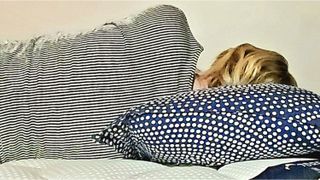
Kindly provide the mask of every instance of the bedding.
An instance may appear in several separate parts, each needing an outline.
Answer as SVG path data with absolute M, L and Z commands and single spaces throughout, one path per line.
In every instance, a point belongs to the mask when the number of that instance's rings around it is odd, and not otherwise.
M 152 162 L 135 160 L 121 159 L 109 159 L 87 160 L 80 160 L 36 159 L 13 161 L 0 165 L 0 179 L 13 180 L 53 180 L 62 179 L 66 180 L 83 179 L 97 179 L 101 180 L 106 179 L 114 180 L 155 179 L 179 179 L 183 180 L 188 179 L 209 179 L 230 180 L 234 179 L 241 180 L 246 180 L 251 179 L 264 172 L 269 167 L 279 165 L 284 163 L 288 163 L 304 161 L 313 159 L 290 158 L 288 159 L 258 160 L 235 163 L 225 166 L 217 170 L 213 168 L 198 166 L 167 166 Z
M 124 20 L 109 22 L 91 31 L 72 35 L 64 34 L 53 36 L 40 36 L 27 41 L 9 41 L 0 43 L 0 163 L 15 160 L 31 158 L 87 159 L 104 158 L 117 158 L 122 157 L 111 147 L 104 147 L 91 142 L 91 134 L 100 132 L 106 124 L 110 123 L 120 114 L 129 108 L 162 96 L 166 96 L 192 89 L 193 76 L 197 59 L 202 49 L 201 45 L 196 41 L 191 32 L 183 12 L 176 7 L 165 5 L 161 5 L 149 9 L 137 15 Z
M 312 180 L 310 179 L 316 180 L 320 179 L 320 160 L 307 160 L 309 161 L 304 161 L 292 162 L 274 166 L 270 167 L 268 167 L 264 172 L 253 178 L 256 179 L 307 179 Z
M 113 147 L 104 146 L 91 142 L 91 135 L 100 131 L 108 124 L 115 125 L 122 130 L 130 130 L 121 121 L 136 113 L 142 103 L 149 101 L 161 104 L 163 100 L 171 102 L 172 99 L 160 98 L 188 91 L 192 88 L 193 76 L 197 59 L 203 49 L 192 35 L 183 12 L 173 6 L 162 5 L 146 10 L 138 15 L 122 21 L 109 22 L 91 31 L 73 35 L 63 35 L 51 37 L 40 36 L 25 42 L 11 41 L 0 43 L 0 179 L 34 179 L 159 179 L 250 179 L 256 177 L 269 167 L 298 161 L 315 160 L 311 159 L 278 159 L 258 160 L 230 163 L 236 160 L 219 158 L 217 162 L 200 161 L 197 155 L 190 158 L 191 163 L 184 165 L 182 161 L 171 158 L 177 155 L 176 151 L 167 151 L 170 158 L 158 161 L 181 164 L 178 166 L 171 166 L 148 161 L 119 159 L 122 155 L 114 151 Z M 118 150 L 129 156 L 135 155 L 142 159 L 149 160 L 151 155 L 145 140 L 138 144 L 131 135 L 116 142 L 110 134 L 123 132 L 106 130 L 97 140 L 101 143 L 108 143 L 116 145 Z M 308 105 L 309 111 L 298 121 L 310 129 L 304 133 L 315 132 L 310 138 L 317 136 L 312 145 L 318 149 L 319 139 L 315 127 L 319 127 L 319 112 L 310 110 Z M 188 164 L 211 165 L 228 164 L 218 169 L 201 166 L 191 166 Z M 121 113 L 129 108 L 133 108 L 118 119 L 117 123 L 113 122 Z M 296 148 L 298 154 L 311 151 L 315 148 L 303 150 Z M 181 108 L 179 116 L 192 109 L 186 108 L 183 113 Z M 165 109 L 157 109 L 160 113 L 170 107 L 166 105 Z M 309 95 L 306 102 L 313 101 Z M 159 101 L 150 101 L 160 97 Z M 203 129 L 205 121 L 200 123 Z M 147 120 L 147 113 L 143 117 Z M 124 145 L 120 144 L 129 141 Z
M 297 156 L 320 151 L 320 96 L 309 91 L 297 87 L 279 84 L 248 84 L 250 85 L 224 86 L 211 89 L 189 92 L 158 99 L 128 110 L 99 134 L 93 136 L 97 143 L 112 145 L 127 158 L 148 160 L 168 164 L 192 164 L 216 167 L 234 162 L 250 160 Z

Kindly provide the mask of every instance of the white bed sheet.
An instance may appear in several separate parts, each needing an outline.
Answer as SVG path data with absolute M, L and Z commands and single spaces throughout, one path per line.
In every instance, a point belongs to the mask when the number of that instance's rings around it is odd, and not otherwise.
M 108 159 L 86 160 L 62 160 L 40 159 L 30 159 L 28 160 L 24 160 L 8 162 L 0 165 L 0 179 L 3 180 L 56 180 L 74 180 L 72 179 L 81 180 L 102 180 L 106 179 L 119 180 L 125 180 L 166 179 L 179 179 L 183 180 L 192 179 L 214 179 L 221 180 L 244 179 L 249 179 L 254 177 L 264 171 L 267 167 L 284 163 L 300 160 L 310 160 L 308 159 L 286 159 L 264 160 L 249 161 L 230 164 L 218 170 L 209 167 L 195 166 L 167 166 L 152 162 L 123 159 Z

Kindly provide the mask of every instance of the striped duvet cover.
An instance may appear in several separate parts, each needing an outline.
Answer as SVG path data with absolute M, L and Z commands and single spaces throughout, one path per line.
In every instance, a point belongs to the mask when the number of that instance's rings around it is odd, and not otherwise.
M 162 5 L 147 10 L 135 16 L 125 20 L 116 22 L 110 22 L 89 32 L 72 35 L 61 35 L 54 37 L 41 36 L 24 42 L 13 41 L 0 43 L 0 163 L 15 160 L 31 158 L 89 159 L 100 158 L 118 158 L 122 156 L 116 153 L 113 148 L 95 144 L 91 139 L 91 135 L 100 132 L 108 123 L 113 121 L 118 115 L 128 108 L 159 97 L 191 90 L 196 62 L 202 48 L 192 35 L 185 17 L 182 11 L 172 6 Z

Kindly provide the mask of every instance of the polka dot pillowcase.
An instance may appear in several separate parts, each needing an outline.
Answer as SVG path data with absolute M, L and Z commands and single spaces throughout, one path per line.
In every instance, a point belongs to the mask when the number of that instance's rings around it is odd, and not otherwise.
M 254 85 L 228 86 L 184 93 L 155 100 L 129 110 L 122 115 L 108 127 L 99 134 L 92 136 L 97 143 L 113 145 L 117 151 L 123 153 L 125 158 L 148 160 L 169 164 L 192 164 L 210 166 L 218 166 L 239 161 L 270 158 L 287 157 L 312 153 L 320 151 L 320 96 L 309 91 L 290 86 L 277 84 L 259 84 Z

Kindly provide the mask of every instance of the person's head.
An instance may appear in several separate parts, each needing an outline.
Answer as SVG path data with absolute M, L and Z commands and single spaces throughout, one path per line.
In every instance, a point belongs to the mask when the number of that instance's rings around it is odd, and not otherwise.
M 205 88 L 209 88 L 224 85 L 258 84 L 261 83 L 270 83 L 285 84 L 289 85 L 298 86 L 295 80 L 288 70 L 288 62 L 283 56 L 276 52 L 255 47 L 255 46 L 245 43 L 233 48 L 228 49 L 219 54 L 216 59 L 212 64 L 209 69 L 202 73 L 196 75 L 196 80 L 201 84 L 199 89 Z

